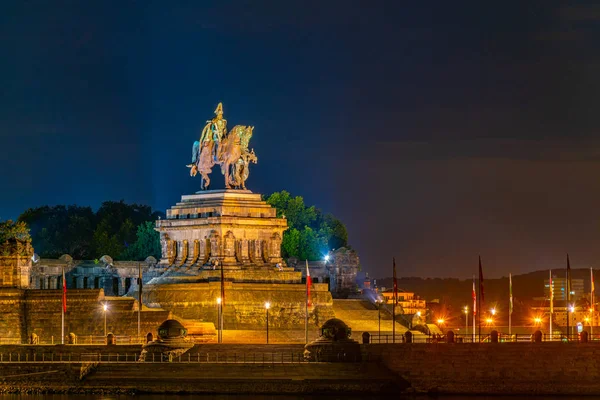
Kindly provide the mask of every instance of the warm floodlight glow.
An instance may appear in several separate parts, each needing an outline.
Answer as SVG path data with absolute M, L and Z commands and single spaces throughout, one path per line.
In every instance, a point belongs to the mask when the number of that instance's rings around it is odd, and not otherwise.
M 443 324 L 444 323 L 444 319 L 439 319 L 437 320 L 438 324 Z
M 494 308 L 491 309 L 491 314 L 494 315 L 496 314 L 496 309 Z
M 493 323 L 493 319 L 489 318 L 487 320 L 486 318 L 486 322 L 489 324 L 492 324 Z
M 419 318 L 421 316 L 421 312 L 419 311 L 416 313 Z
M 265 305 L 265 307 L 267 310 L 270 309 L 271 304 L 269 303 L 271 302 L 266 302 Z
M 222 300 L 219 296 L 216 300 L 217 304 L 221 304 Z
M 575 307 L 574 306 L 570 306 L 569 309 L 570 312 L 574 312 L 575 311 Z
M 536 324 L 540 324 L 542 322 L 541 318 L 537 317 L 535 319 L 534 317 L 534 321 Z
M 105 313 L 108 309 L 108 308 L 107 304 L 103 304 L 103 311 L 105 311 Z
M 467 314 L 468 314 L 469 309 L 466 305 L 464 308 L 464 313 Z

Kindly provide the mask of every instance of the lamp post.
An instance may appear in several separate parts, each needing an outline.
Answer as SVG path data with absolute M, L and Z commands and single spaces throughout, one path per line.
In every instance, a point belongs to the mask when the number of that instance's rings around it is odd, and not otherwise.
M 381 341 L 381 314 L 380 310 L 382 302 L 382 300 L 378 298 L 376 301 L 378 310 L 378 339 L 380 343 Z
M 106 339 L 107 335 L 107 313 L 108 307 L 106 303 L 103 304 L 104 320 L 104 336 Z
M 217 319 L 218 319 L 217 323 L 218 339 L 218 343 L 222 343 L 222 325 L 221 320 L 222 322 L 221 307 L 222 301 L 221 297 L 218 297 L 216 301 L 217 303 Z
M 468 313 L 469 309 L 468 306 L 466 306 L 464 307 L 465 319 L 465 335 L 468 335 Z
M 569 306 L 569 310 L 571 314 L 572 316 L 573 314 L 573 319 L 575 322 L 575 317 L 574 313 L 575 311 L 575 307 L 572 305 Z M 570 336 L 571 334 L 570 329 L 568 329 L 567 334 L 567 336 Z M 569 319 L 569 314 L 567 314 L 567 319 Z M 573 328 L 575 328 L 574 325 Z
M 269 344 L 269 316 L 270 302 L 266 302 L 265 304 L 266 314 L 266 343 Z

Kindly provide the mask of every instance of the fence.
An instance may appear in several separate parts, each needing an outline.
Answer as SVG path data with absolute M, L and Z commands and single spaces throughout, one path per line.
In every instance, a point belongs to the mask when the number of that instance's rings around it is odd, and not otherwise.
M 298 352 L 258 353 L 205 353 L 187 354 L 175 357 L 165 358 L 159 353 L 147 353 L 144 362 L 149 363 L 163 363 L 167 362 L 182 363 L 200 363 L 249 364 L 294 364 L 306 362 L 302 353 Z M 13 353 L 0 353 L 0 363 L 20 363 L 24 362 L 47 363 L 68 363 L 91 362 L 114 363 L 139 363 L 140 353 L 41 353 L 43 354 Z
M 48 345 L 61 344 L 61 337 L 49 336 L 51 337 L 38 337 L 36 343 L 24 343 L 20 338 L 8 337 L 0 337 L 0 345 L 9 345 L 32 344 Z M 100 336 L 86 335 L 84 336 L 76 336 L 75 343 L 70 343 L 73 345 L 103 345 L 107 344 L 107 336 Z M 117 345 L 144 344 L 146 343 L 146 337 L 138 338 L 134 336 L 124 336 L 114 336 Z M 65 337 L 64 344 L 69 344 L 69 338 Z
M 543 334 L 540 336 L 541 342 L 557 342 L 574 343 L 587 342 L 580 334 L 562 334 L 556 333 L 554 334 Z M 381 334 L 370 334 L 370 344 L 380 344 L 407 343 L 407 337 L 404 335 L 397 335 Z M 471 335 L 473 334 L 462 335 L 454 334 L 454 343 L 492 343 L 492 334 Z M 534 334 L 510 334 L 498 332 L 498 343 L 534 342 Z M 446 343 L 447 339 L 446 335 L 421 335 L 415 334 L 411 336 L 411 343 Z M 587 335 L 587 341 L 600 343 L 600 334 Z

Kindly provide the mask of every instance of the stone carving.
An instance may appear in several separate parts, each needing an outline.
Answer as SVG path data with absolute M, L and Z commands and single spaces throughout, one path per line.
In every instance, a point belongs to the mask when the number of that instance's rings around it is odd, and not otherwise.
M 233 233 L 234 232 L 228 231 L 224 238 L 224 256 L 227 257 L 233 257 L 235 254 L 235 237 Z
M 189 248 L 187 239 L 186 241 L 185 239 L 182 244 L 182 253 L 180 262 L 178 266 L 180 267 L 183 266 L 187 259 L 188 255 L 188 248 Z
M 173 265 L 177 255 L 177 242 L 173 240 L 169 239 L 167 241 L 167 257 L 169 264 L 169 265 Z
M 190 170 L 190 175 L 194 176 L 199 173 L 201 177 L 201 190 L 208 190 L 210 183 L 209 176 L 212 172 L 213 165 L 220 165 L 222 173 L 225 177 L 225 185 L 226 189 L 237 188 L 245 188 L 245 182 L 249 175 L 249 163 L 257 163 L 257 157 L 253 150 L 248 151 L 248 145 L 253 133 L 253 127 L 237 125 L 227 133 L 227 122 L 223 117 L 222 105 L 220 102 L 215 112 L 216 116 L 212 120 L 208 121 L 202 132 L 200 140 L 194 142 L 192 150 L 192 163 L 187 165 Z

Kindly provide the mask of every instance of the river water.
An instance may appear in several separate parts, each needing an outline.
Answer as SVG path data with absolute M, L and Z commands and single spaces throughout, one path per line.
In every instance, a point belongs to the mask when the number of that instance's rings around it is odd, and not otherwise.
M 193 399 L 212 400 L 298 400 L 302 399 L 315 400 L 369 400 L 382 399 L 391 400 L 392 398 L 407 399 L 417 398 L 418 399 L 435 399 L 435 397 L 422 396 L 390 397 L 389 395 L 373 396 L 324 395 L 209 395 L 153 395 L 149 394 L 133 395 L 68 395 L 64 394 L 48 395 L 27 395 L 5 394 L 0 396 L 0 400 L 110 400 L 189 400 Z M 513 396 L 438 396 L 442 400 L 556 400 L 587 400 L 600 399 L 600 396 L 534 396 L 517 395 Z

